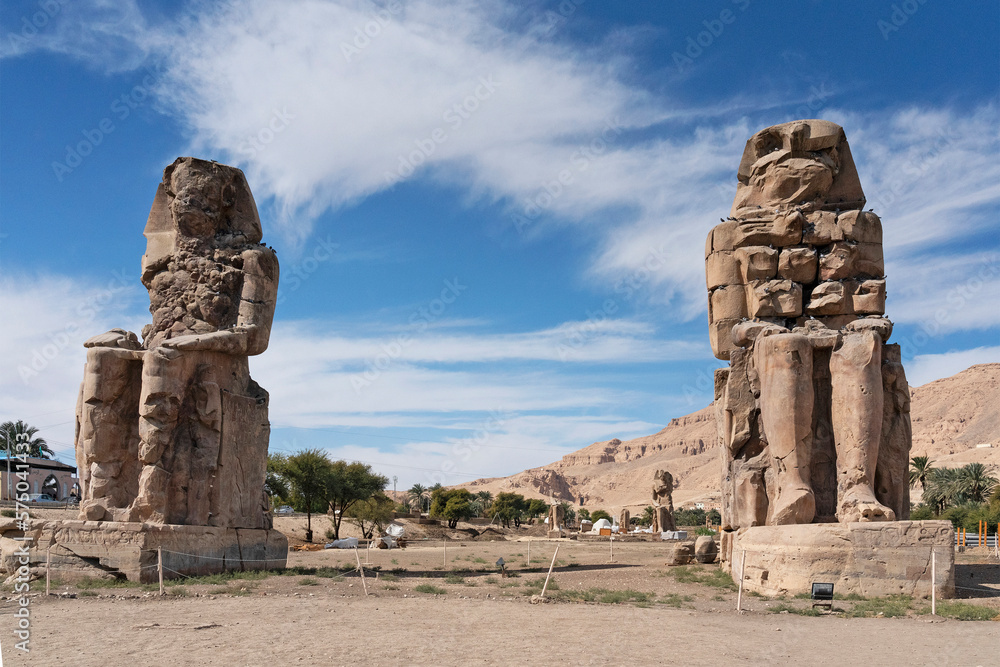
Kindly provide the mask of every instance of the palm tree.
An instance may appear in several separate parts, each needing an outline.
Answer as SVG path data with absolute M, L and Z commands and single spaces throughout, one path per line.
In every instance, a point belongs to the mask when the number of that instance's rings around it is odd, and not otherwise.
M 8 458 L 19 453 L 18 448 L 19 443 L 27 442 L 27 456 L 31 457 L 48 459 L 54 456 L 55 452 L 49 447 L 44 439 L 34 437 L 38 429 L 19 420 L 15 422 L 7 421 L 0 425 L 0 445 L 7 454 Z
M 919 483 L 922 491 L 926 491 L 926 486 L 929 475 L 932 469 L 932 465 L 933 461 L 926 456 L 912 457 L 910 463 L 909 482 L 910 488 Z
M 936 514 L 941 514 L 950 504 L 956 504 L 960 502 L 960 496 L 957 482 L 959 474 L 958 469 L 950 468 L 934 468 L 929 471 L 927 477 L 927 486 L 923 495 L 924 502 L 934 507 Z
M 416 482 L 408 491 L 409 496 L 415 503 L 419 511 L 424 511 L 424 501 L 428 494 L 427 488 Z
M 479 491 L 476 495 L 483 513 L 484 514 L 489 511 L 490 506 L 493 501 L 493 496 L 491 492 L 483 490 L 485 491 Z
M 997 478 L 988 473 L 993 472 L 993 467 L 978 463 L 971 463 L 959 469 L 959 474 L 957 482 L 959 492 L 966 502 L 981 504 L 985 502 L 998 482 Z

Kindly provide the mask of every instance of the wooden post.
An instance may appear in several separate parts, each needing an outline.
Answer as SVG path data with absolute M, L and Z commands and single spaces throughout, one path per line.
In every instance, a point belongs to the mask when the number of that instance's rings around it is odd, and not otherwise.
M 46 553 L 46 566 L 45 570 L 46 582 L 46 596 L 50 595 L 50 573 L 51 551 L 51 546 L 48 546 Z
M 159 593 L 161 596 L 164 595 L 164 574 L 163 570 L 162 547 L 158 547 L 157 551 L 158 557 L 158 561 L 157 565 L 158 569 Z
M 559 546 L 557 545 L 544 583 L 543 588 L 541 592 L 540 597 L 544 598 L 554 565 L 559 550 Z
M 443 541 L 443 567 L 446 571 L 447 567 L 447 541 L 445 538 Z
M 931 578 L 931 614 L 936 616 L 936 554 L 932 547 Z
M 357 562 L 357 568 L 360 573 L 365 595 L 368 596 L 367 586 L 366 583 L 364 569 L 360 561 L 359 551 L 357 547 L 354 548 Z
M 746 560 L 746 550 L 742 549 L 742 555 L 740 573 L 740 578 L 737 602 L 737 610 L 738 612 L 742 611 L 741 606 Z
M 613 535 L 609 537 L 610 549 L 610 562 L 613 563 L 613 545 L 614 537 Z
M 529 540 L 527 543 L 527 563 L 526 567 L 530 567 L 530 561 L 531 563 L 530 554 L 530 546 L 531 542 L 529 538 Z

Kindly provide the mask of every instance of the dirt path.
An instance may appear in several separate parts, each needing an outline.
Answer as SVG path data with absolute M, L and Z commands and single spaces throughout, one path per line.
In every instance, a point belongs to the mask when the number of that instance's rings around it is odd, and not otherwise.
M 6 630 L 2 639 L 7 664 L 96 666 L 183 665 L 295 665 L 402 664 L 425 665 L 604 664 L 769 665 L 813 663 L 831 665 L 995 665 L 1000 635 L 1000 624 L 906 619 L 868 619 L 810 618 L 791 615 L 719 614 L 659 608 L 559 603 L 533 605 L 526 602 L 430 597 L 412 598 L 333 598 L 309 595 L 125 600 L 57 600 L 40 607 L 34 622 L 30 656 L 15 656 Z

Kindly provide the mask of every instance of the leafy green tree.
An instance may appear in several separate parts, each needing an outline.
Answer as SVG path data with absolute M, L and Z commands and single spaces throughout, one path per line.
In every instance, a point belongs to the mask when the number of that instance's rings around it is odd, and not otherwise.
M 525 509 L 526 505 L 523 495 L 507 492 L 502 493 L 498 493 L 491 508 L 491 512 L 500 520 L 503 526 L 509 528 L 512 521 L 519 526 L 521 517 Z
M 341 460 L 333 462 L 331 471 L 326 482 L 325 495 L 332 517 L 334 539 L 339 539 L 339 532 L 343 518 L 355 504 L 371 498 L 377 494 L 381 494 L 389 482 L 388 477 L 373 472 L 370 465 L 357 462 L 350 463 Z
M 34 437 L 38 430 L 37 428 L 29 425 L 23 421 L 17 420 L 16 422 L 8 421 L 0 424 L 0 446 L 6 453 L 8 457 L 18 456 L 19 450 L 19 443 L 27 442 L 27 456 L 37 458 L 49 459 L 56 455 L 43 438 Z
M 606 519 L 610 522 L 614 523 L 612 516 L 606 511 L 602 509 L 598 509 L 590 514 L 591 520 L 595 523 L 601 519 Z
M 578 516 L 581 522 L 586 521 L 591 521 L 591 516 L 589 511 L 585 508 L 581 508 L 578 512 Z
M 277 468 L 276 473 L 286 480 L 291 490 L 291 498 L 293 505 L 307 513 L 306 542 L 312 542 L 313 533 L 311 526 L 311 516 L 318 504 L 321 512 L 326 500 L 326 494 L 333 472 L 333 464 L 321 449 L 309 449 L 275 460 L 274 464 Z
M 707 512 L 706 518 L 713 526 L 717 526 L 721 524 L 721 513 L 716 509 L 712 509 Z
M 347 510 L 346 515 L 349 521 L 359 527 L 365 539 L 371 539 L 375 533 L 381 534 L 390 521 L 395 504 L 387 495 L 379 491 L 370 497 L 355 503 Z
M 272 501 L 272 505 L 281 502 L 286 502 L 292 492 L 287 481 L 282 475 L 281 471 L 286 464 L 286 456 L 280 453 L 268 454 L 265 482 L 265 491 Z
M 931 472 L 933 461 L 926 456 L 912 457 L 910 462 L 909 479 L 910 488 L 919 484 L 922 492 L 926 490 L 927 482 Z
M 537 518 L 548 514 L 550 506 L 543 499 L 533 498 L 532 499 L 524 501 L 524 516 L 530 519 Z M 567 522 L 569 518 L 567 515 Z
M 471 517 L 473 513 L 472 502 L 474 496 L 467 489 L 461 488 L 450 489 L 438 488 L 432 492 L 430 515 L 448 520 L 448 528 L 456 529 L 458 521 Z
M 690 527 L 705 526 L 706 512 L 701 509 L 678 509 L 674 511 L 675 523 L 678 526 L 688 526 Z

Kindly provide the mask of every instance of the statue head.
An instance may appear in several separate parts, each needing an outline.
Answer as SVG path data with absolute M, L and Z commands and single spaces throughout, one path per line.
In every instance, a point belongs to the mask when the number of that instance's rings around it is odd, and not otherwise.
M 157 189 L 144 232 L 148 245 L 142 263 L 144 283 L 165 267 L 171 256 L 180 248 L 202 247 L 208 252 L 215 248 L 236 247 L 259 243 L 262 237 L 260 221 L 250 188 L 242 171 L 219 163 L 187 157 L 178 159 L 164 170 L 163 178 Z
M 810 203 L 818 206 L 837 205 L 840 209 L 862 208 L 865 202 L 864 196 L 843 127 L 831 122 L 822 120 L 799 120 L 770 127 L 760 131 L 748 140 L 738 171 L 738 187 L 732 210 L 735 217 L 740 209 L 755 208 L 773 209 Z

